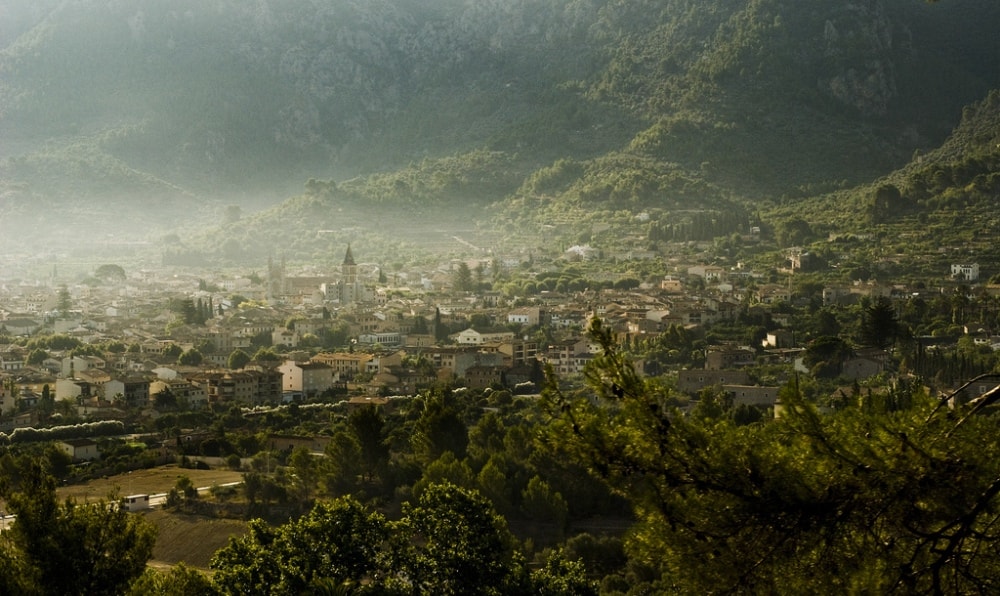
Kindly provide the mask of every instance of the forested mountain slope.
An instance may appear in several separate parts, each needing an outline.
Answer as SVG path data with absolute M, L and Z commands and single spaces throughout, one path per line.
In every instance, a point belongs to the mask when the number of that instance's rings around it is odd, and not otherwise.
M 344 180 L 381 171 L 379 201 L 488 203 L 538 184 L 537 171 L 575 163 L 588 173 L 576 187 L 602 187 L 594 172 L 627 180 L 645 202 L 663 195 L 663 179 L 684 178 L 690 201 L 721 195 L 741 197 L 807 196 L 872 180 L 908 163 L 914 151 L 936 148 L 958 121 L 962 108 L 1000 85 L 1000 42 L 991 27 L 1000 20 L 1000 6 L 987 0 L 930 4 L 908 0 L 831 3 L 814 0 L 639 0 L 526 0 L 487 2 L 389 0 L 316 2 L 308 0 L 134 2 L 50 1 L 3 8 L 0 31 L 0 208 L 34 221 L 39 204 L 76 218 L 123 208 L 180 206 L 161 220 L 213 214 L 211 200 L 234 201 L 257 208 L 296 193 L 309 178 Z M 492 157 L 503 171 L 484 189 L 468 177 L 460 194 L 438 197 L 435 186 L 409 184 L 426 164 L 472 159 L 480 170 L 492 168 Z M 583 193 L 595 200 L 621 201 L 622 192 Z

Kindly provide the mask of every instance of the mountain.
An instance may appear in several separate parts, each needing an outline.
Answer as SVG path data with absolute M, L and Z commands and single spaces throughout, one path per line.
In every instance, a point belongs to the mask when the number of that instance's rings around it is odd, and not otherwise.
M 513 0 L 501 2 L 390 0 L 179 0 L 173 1 L 49 0 L 0 7 L 0 206 L 8 226 L 41 234 L 51 226 L 49 214 L 90 225 L 121 213 L 143 215 L 144 226 L 175 230 L 199 221 L 218 221 L 226 203 L 254 211 L 295 195 L 308 180 L 339 181 L 338 196 L 386 205 L 482 207 L 519 193 L 571 198 L 590 206 L 811 196 L 873 180 L 907 164 L 914 154 L 938 147 L 957 123 L 963 108 L 1000 86 L 1000 41 L 991 28 L 1000 20 L 1000 6 L 988 0 L 928 4 L 909 0 L 873 0 L 832 3 L 815 0 Z

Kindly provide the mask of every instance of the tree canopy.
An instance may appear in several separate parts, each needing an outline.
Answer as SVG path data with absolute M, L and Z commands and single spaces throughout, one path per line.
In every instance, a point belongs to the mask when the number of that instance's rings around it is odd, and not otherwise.
M 262 593 L 279 595 L 315 592 L 330 586 L 371 594 L 496 594 L 540 594 L 585 596 L 595 592 L 578 564 L 556 556 L 541 570 L 530 572 L 512 534 L 492 503 L 478 492 L 446 483 L 430 485 L 415 502 L 405 505 L 401 519 L 392 522 L 348 496 L 318 504 L 305 516 L 275 528 L 258 519 L 251 522 L 247 535 L 232 539 L 213 559 L 214 585 L 224 594 Z
M 586 375 L 597 400 L 566 395 L 552 382 L 545 394 L 553 413 L 550 440 L 570 458 L 581 462 L 631 502 L 638 522 L 626 544 L 631 556 L 658 569 L 655 588 L 666 592 L 699 593 L 724 591 L 783 593 L 829 592 L 862 593 L 982 593 L 996 590 L 1000 571 L 996 524 L 1000 517 L 1000 462 L 992 455 L 998 447 L 997 419 L 981 409 L 953 412 L 914 387 L 899 387 L 909 400 L 886 400 L 850 405 L 823 417 L 802 400 L 792 384 L 781 393 L 780 416 L 772 422 L 739 426 L 726 419 L 687 418 L 668 406 L 668 391 L 637 375 L 613 343 L 609 331 L 596 324 L 590 330 L 603 349 Z
M 142 574 L 152 552 L 156 532 L 151 524 L 108 501 L 102 500 L 95 503 L 79 503 L 73 500 L 58 502 L 55 492 L 55 480 L 37 463 L 33 463 L 20 473 L 18 486 L 11 486 L 8 480 L 4 482 L 2 493 L 16 519 L 10 529 L 0 534 L 0 548 L 3 552 L 0 565 L 0 592 L 10 594 L 69 595 L 116 595 L 124 593 L 130 584 Z

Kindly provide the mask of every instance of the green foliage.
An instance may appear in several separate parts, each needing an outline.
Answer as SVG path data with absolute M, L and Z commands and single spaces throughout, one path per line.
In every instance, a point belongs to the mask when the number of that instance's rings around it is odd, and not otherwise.
M 33 338 L 27 342 L 26 347 L 30 350 L 39 349 L 57 351 L 68 351 L 78 348 L 82 345 L 79 339 L 63 334 L 54 334 L 47 336 L 42 336 Z
M 1 582 L 17 584 L 23 581 L 30 587 L 24 593 L 75 595 L 103 594 L 114 595 L 126 592 L 131 583 L 142 574 L 151 555 L 155 537 L 155 528 L 143 519 L 104 501 L 82 504 L 70 500 L 60 503 L 55 496 L 55 480 L 35 464 L 23 473 L 17 488 L 6 485 L 2 493 L 10 510 L 17 518 L 11 529 L 0 536 L 4 553 L 12 556 L 8 560 L 21 577 L 6 578 Z
M 385 435 L 386 422 L 381 408 L 373 406 L 359 408 L 348 415 L 348 424 L 356 439 L 360 450 L 363 478 L 369 482 L 384 477 L 388 470 L 390 454 Z
M 963 106 L 998 85 L 990 33 L 999 9 L 983 0 L 968 10 L 901 2 L 847 11 L 836 5 L 815 7 L 778 0 L 614 4 L 563 0 L 542 3 L 322 4 L 293 0 L 279 19 L 265 19 L 253 8 L 232 2 L 216 10 L 192 3 L 179 21 L 168 6 L 145 7 L 145 20 L 173 23 L 170 29 L 141 28 L 126 7 L 78 5 L 17 10 L 4 21 L 43 24 L 5 29 L 2 102 L 19 147 L 3 165 L 3 177 L 16 200 L 68 196 L 143 196 L 142 205 L 113 200 L 113 208 L 139 209 L 167 198 L 198 212 L 196 199 L 224 188 L 240 193 L 285 192 L 318 168 L 341 173 L 348 181 L 308 181 L 304 194 L 286 206 L 303 225 L 334 221 L 348 204 L 402 205 L 415 212 L 427 205 L 481 205 L 513 194 L 630 204 L 706 201 L 734 192 L 756 197 L 797 196 L 873 179 L 941 140 Z M 279 233 L 266 227 L 274 213 L 254 218 L 221 201 L 209 209 L 215 243 L 196 247 L 171 240 L 163 255 L 167 262 L 201 263 L 242 258 Z M 964 186 L 984 196 L 997 184 L 988 160 L 978 154 L 965 175 L 927 173 L 952 191 L 940 201 L 959 204 Z M 321 254 L 324 240 L 292 233 L 282 239 L 303 254 Z M 897 185 L 904 198 L 918 204 L 926 187 Z M 887 43 L 899 29 L 911 32 L 907 43 Z M 270 40 L 247 53 L 247 38 Z M 975 131 L 981 148 L 990 134 Z M 94 215 L 74 205 L 76 215 Z
M 182 562 L 174 566 L 168 571 L 161 571 L 154 568 L 148 568 L 132 585 L 129 592 L 129 596 L 214 596 L 219 593 L 213 585 L 211 579 L 203 573 L 187 566 Z
M 107 283 L 122 283 L 127 279 L 125 271 L 120 265 L 112 264 L 105 264 L 98 267 L 93 276 Z
M 241 369 L 251 362 L 251 356 L 241 349 L 238 348 L 232 352 L 231 352 L 227 360 L 227 367 L 232 370 L 237 370 Z
M 424 492 L 416 503 L 404 507 L 404 518 L 394 526 L 393 549 L 395 583 L 402 582 L 418 593 L 432 593 L 446 595 L 469 594 L 509 594 L 519 590 L 526 580 L 522 560 L 504 520 L 495 511 L 489 501 L 477 493 L 449 484 L 433 484 Z
M 342 590 L 351 593 L 405 594 L 594 594 L 581 564 L 558 553 L 550 557 L 543 568 L 530 573 L 505 520 L 497 514 L 491 503 L 476 491 L 445 483 L 430 485 L 415 502 L 403 505 L 402 518 L 391 523 L 350 496 L 316 504 L 308 514 L 273 529 L 261 520 L 252 520 L 245 535 L 234 538 L 212 558 L 213 584 L 221 594 L 298 594 Z
M 565 447 L 566 456 L 580 460 L 631 502 L 639 523 L 631 530 L 627 549 L 633 558 L 655 565 L 660 590 L 694 593 L 724 590 L 785 593 L 822 592 L 980 592 L 994 589 L 1000 562 L 993 544 L 993 527 L 1000 502 L 1000 468 L 990 455 L 997 440 L 995 415 L 961 411 L 955 416 L 913 387 L 901 388 L 906 398 L 885 410 L 848 407 L 821 417 L 792 390 L 782 392 L 782 415 L 771 423 L 737 426 L 725 419 L 687 418 L 664 406 L 664 395 L 635 374 L 616 350 L 609 333 L 597 324 L 591 330 L 604 349 L 587 376 L 592 395 L 571 399 L 551 385 L 545 395 L 553 408 L 552 439 Z
M 839 375 L 843 362 L 853 354 L 853 350 L 843 339 L 833 336 L 825 336 L 814 339 L 807 347 L 803 356 L 803 362 L 815 376 L 833 378 Z
M 886 348 L 902 337 L 902 329 L 897 319 L 895 308 L 888 298 L 879 296 L 875 298 L 872 302 L 863 309 L 860 330 L 860 338 L 863 345 Z
M 552 490 L 548 483 L 539 477 L 534 475 L 528 483 L 522 494 L 522 508 L 529 519 L 544 522 L 553 523 L 561 533 L 568 519 L 569 509 L 568 504 L 561 494 Z
M 420 163 L 390 174 L 373 175 L 365 180 L 363 184 L 355 183 L 328 190 L 346 192 L 350 198 L 399 205 L 417 205 L 423 208 L 433 205 L 463 204 L 473 197 L 480 201 L 487 199 L 499 199 L 513 190 L 524 176 L 515 156 L 501 152 L 477 150 L 460 155 L 439 159 L 424 159 Z
M 450 451 L 459 461 L 465 457 L 468 444 L 468 433 L 455 399 L 449 392 L 428 395 L 423 402 L 424 407 L 416 426 L 411 440 L 415 454 L 425 462 L 433 461 Z
M 593 581 L 587 579 L 584 565 L 579 561 L 569 560 L 564 551 L 558 551 L 547 558 L 543 567 L 532 573 L 531 581 L 532 587 L 532 593 L 541 596 L 597 596 L 598 591 Z
M 49 356 L 47 352 L 39 348 L 36 348 L 29 352 L 26 362 L 29 366 L 38 366 L 42 364 Z
M 458 265 L 453 272 L 452 286 L 455 291 L 462 292 L 469 292 L 474 290 L 475 288 L 471 270 L 466 262 L 462 261 Z
M 324 479 L 327 492 L 332 495 L 350 494 L 357 490 L 363 473 L 362 448 L 360 441 L 351 433 L 342 431 L 335 434 L 327 445 L 325 451 L 327 458 Z
M 377 569 L 377 555 L 386 537 L 386 522 L 380 514 L 370 512 L 354 499 L 344 497 L 331 503 L 320 503 L 304 516 L 273 530 L 260 520 L 251 521 L 247 534 L 238 538 L 231 538 L 228 545 L 216 553 L 210 566 L 215 570 L 213 582 L 222 594 L 266 593 L 271 594 L 301 594 L 315 587 L 320 580 L 333 580 L 338 583 L 349 582 L 356 584 L 374 575 Z
M 252 361 L 269 362 L 280 362 L 282 358 L 273 348 L 267 347 L 260 347 L 254 352 Z
M 186 366 L 197 366 L 201 364 L 203 360 L 203 356 L 200 351 L 194 348 L 190 348 L 178 356 L 177 363 Z
M 162 353 L 163 357 L 167 359 L 176 361 L 184 352 L 183 348 L 179 344 L 172 343 L 165 347 Z

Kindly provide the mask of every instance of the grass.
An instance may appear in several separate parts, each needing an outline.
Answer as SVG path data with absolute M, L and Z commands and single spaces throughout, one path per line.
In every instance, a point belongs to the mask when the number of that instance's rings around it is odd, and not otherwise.
M 157 567 L 169 567 L 182 562 L 191 567 L 207 570 L 212 557 L 216 551 L 227 545 L 230 536 L 239 536 L 246 532 L 246 522 L 242 520 L 213 518 L 180 513 L 173 513 L 161 510 L 151 510 L 141 514 L 157 527 L 158 532 L 150 565 Z
M 92 480 L 84 484 L 62 486 L 56 492 L 60 498 L 73 498 L 80 502 L 95 501 L 107 498 L 115 492 L 119 497 L 135 494 L 157 494 L 167 492 L 176 485 L 178 478 L 185 476 L 191 479 L 196 488 L 242 481 L 242 472 L 225 469 L 202 470 L 183 468 L 173 464 L 153 468 L 137 470 L 129 473 Z
M 159 508 L 135 514 L 143 516 L 157 527 L 157 537 L 150 566 L 166 568 L 182 562 L 191 567 L 207 570 L 212 557 L 216 551 L 226 545 L 230 536 L 241 535 L 246 531 L 246 522 L 242 520 L 215 518 L 190 514 L 168 512 Z M 131 494 L 157 494 L 167 492 L 176 485 L 178 478 L 186 475 L 197 488 L 242 481 L 242 472 L 224 469 L 202 470 L 183 468 L 172 464 L 93 480 L 83 484 L 60 487 L 57 491 L 58 498 L 73 498 L 80 502 L 92 502 L 107 498 L 111 495 L 124 496 Z

